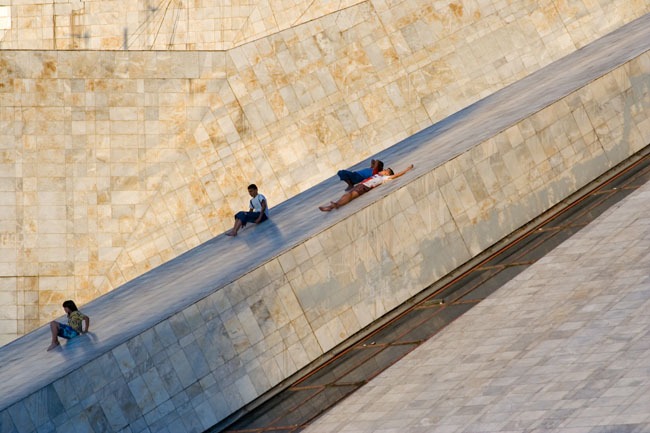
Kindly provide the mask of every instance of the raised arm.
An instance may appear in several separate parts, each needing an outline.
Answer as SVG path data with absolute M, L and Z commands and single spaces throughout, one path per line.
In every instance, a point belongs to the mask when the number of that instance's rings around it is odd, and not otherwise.
M 404 170 L 400 172 L 389 177 L 390 179 L 394 179 L 399 177 L 403 175 L 414 167 L 414 165 L 412 164 Z
M 88 316 L 84 315 L 83 320 L 85 324 L 85 329 L 84 331 L 82 326 L 82 333 L 87 333 L 89 329 L 89 323 L 90 321 Z

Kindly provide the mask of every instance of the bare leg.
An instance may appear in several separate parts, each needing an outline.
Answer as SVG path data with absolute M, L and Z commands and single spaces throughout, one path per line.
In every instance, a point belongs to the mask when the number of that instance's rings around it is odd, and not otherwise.
M 350 191 L 354 186 L 354 185 L 349 179 L 345 179 L 346 184 L 348 185 L 345 191 Z
M 242 221 L 236 218 L 235 221 L 234 227 L 229 231 L 228 230 L 225 234 L 229 236 L 236 236 L 238 231 L 242 226 Z
M 350 192 L 345 194 L 336 202 L 330 202 L 330 204 L 325 206 L 321 206 L 318 208 L 322 211 L 331 211 L 332 209 L 336 209 L 348 203 L 359 196 L 359 193 L 355 191 Z
M 48 348 L 47 351 L 49 351 L 60 345 L 58 338 L 59 325 L 58 322 L 52 321 L 51 323 L 50 321 L 50 326 L 52 339 L 51 344 Z
M 335 206 L 335 208 L 337 208 L 344 205 L 348 203 L 359 196 L 359 193 L 355 191 L 351 191 L 351 192 L 344 194 L 337 202 L 333 203 Z
M 339 207 L 338 206 L 335 202 L 332 201 L 331 200 L 329 205 L 322 206 L 318 206 L 320 210 L 325 212 L 330 211 Z

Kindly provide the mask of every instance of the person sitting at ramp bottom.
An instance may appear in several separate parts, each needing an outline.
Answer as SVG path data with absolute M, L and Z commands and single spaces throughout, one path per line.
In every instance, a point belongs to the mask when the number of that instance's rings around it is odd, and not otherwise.
M 336 202 L 331 201 L 329 205 L 321 206 L 318 208 L 322 211 L 326 212 L 344 205 L 356 198 L 392 179 L 398 178 L 413 168 L 413 164 L 412 164 L 400 173 L 394 174 L 393 170 L 389 168 L 381 171 L 375 175 L 355 185 L 350 191 L 346 193 Z
M 73 300 L 67 300 L 62 305 L 68 320 L 68 325 L 54 321 L 50 322 L 51 335 L 52 339 L 51 343 L 47 350 L 49 351 L 61 345 L 57 337 L 61 337 L 67 339 L 71 339 L 80 335 L 88 332 L 90 322 L 89 317 L 79 311 Z M 82 321 L 85 325 L 85 331 L 83 328 Z

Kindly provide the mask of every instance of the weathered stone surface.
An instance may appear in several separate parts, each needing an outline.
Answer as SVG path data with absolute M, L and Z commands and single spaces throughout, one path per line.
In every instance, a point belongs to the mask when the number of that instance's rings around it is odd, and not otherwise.
M 186 2 L 178 16 L 176 0 L 168 2 L 169 14 L 143 2 L 112 0 L 38 2 L 27 0 L 0 7 L 0 100 L 0 344 L 4 344 L 60 315 L 62 301 L 69 298 L 85 303 L 216 236 L 232 223 L 232 214 L 248 203 L 246 184 L 257 182 L 273 206 L 310 188 L 339 170 L 370 156 L 564 56 L 650 10 L 650 0 L 499 2 L 407 0 L 395 3 L 379 1 L 240 2 L 236 9 L 216 2 Z M 466 174 L 441 189 L 449 203 L 468 199 L 464 209 L 474 215 L 489 202 L 486 191 Z M 519 174 L 516 164 L 526 147 L 490 157 L 490 165 L 509 167 L 494 173 L 497 178 Z M 621 98 L 595 110 L 604 110 L 598 133 L 608 134 L 610 114 L 624 103 Z M 590 128 L 587 107 L 573 113 L 579 126 Z M 556 131 L 544 130 L 539 137 L 558 136 L 558 131 L 572 128 L 568 119 Z M 532 141 L 535 162 L 548 155 Z M 613 78 L 605 86 L 627 85 L 622 75 Z M 526 133 L 541 128 L 540 122 L 522 127 Z M 129 51 L 121 51 L 126 27 Z M 594 145 L 595 135 L 584 136 L 586 146 Z M 481 171 L 489 170 L 487 161 L 480 160 Z M 642 136 L 635 134 L 628 139 L 637 142 Z M 573 158 L 565 148 L 562 158 Z M 195 51 L 223 48 L 228 51 Z M 554 170 L 561 160 L 553 158 Z M 470 241 L 471 252 L 479 246 Z
M 0 349 L 0 420 L 21 431 L 33 431 L 43 425 L 66 423 L 76 429 L 141 429 L 179 421 L 189 430 L 204 428 L 244 405 L 406 299 L 545 210 L 650 141 L 649 113 L 650 83 L 650 15 L 642 19 L 494 95 L 379 155 L 399 170 L 414 161 L 416 168 L 405 176 L 376 189 L 335 212 L 323 215 L 315 206 L 342 194 L 341 184 L 332 179 L 274 208 L 271 220 L 244 232 L 237 239 L 218 237 L 88 304 L 85 312 L 93 318 L 92 334 L 72 340 L 58 351 L 44 352 L 50 330 L 44 326 Z M 44 406 L 38 401 L 50 383 L 61 403 Z M 119 410 L 100 398 L 109 395 L 119 402 Z M 50 411 L 64 409 L 62 413 L 50 419 Z

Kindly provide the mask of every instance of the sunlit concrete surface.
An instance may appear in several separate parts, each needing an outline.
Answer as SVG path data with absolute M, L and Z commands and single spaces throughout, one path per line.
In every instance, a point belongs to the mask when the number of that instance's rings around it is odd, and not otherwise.
M 232 222 L 232 213 L 248 202 L 246 184 L 257 183 L 274 206 L 330 177 L 337 170 L 363 160 L 569 54 L 650 11 L 650 0 L 458 1 L 402 0 L 396 3 L 379 0 L 257 0 L 238 2 L 236 8 L 210 1 L 65 0 L 3 0 L 0 7 L 0 314 L 0 346 L 5 344 L 58 316 L 62 299 L 73 298 L 83 305 L 223 232 Z
M 427 432 L 431 433 L 534 432 L 596 433 L 601 432 L 650 432 L 650 252 L 650 184 L 646 184 L 472 309 L 448 327 L 349 397 L 306 429 L 307 433 L 328 432 Z
M 206 429 L 259 396 L 385 313 L 567 196 L 647 144 L 650 132 L 647 111 L 650 35 L 650 15 L 643 18 L 377 155 L 397 170 L 415 162 L 415 170 L 333 213 L 323 214 L 316 207 L 342 194 L 342 184 L 332 178 L 272 209 L 271 220 L 232 239 L 220 236 L 83 307 L 92 320 L 91 333 L 52 353 L 46 353 L 49 329 L 41 328 L 0 349 L 0 421 L 21 431 L 73 425 L 80 431 L 129 428 L 136 430 L 174 428 L 178 431 Z M 485 203 L 492 203 L 481 211 L 470 190 L 482 184 Z M 364 278 L 353 278 L 360 268 Z M 430 207 L 421 212 L 418 203 Z
M 506 35 L 508 47 L 519 48 L 536 45 L 548 50 L 569 49 L 583 45 L 595 32 L 608 32 L 648 11 L 648 0 L 610 0 L 601 3 L 584 0 L 570 2 L 534 3 L 518 0 L 499 4 L 451 0 L 429 3 L 423 0 L 394 3 L 365 0 L 276 0 L 240 2 L 235 5 L 213 2 L 134 3 L 128 0 L 59 0 L 47 3 L 40 0 L 3 1 L 0 7 L 0 49 L 119 50 L 210 50 L 225 49 L 256 41 L 287 29 L 294 30 L 301 25 L 316 23 L 314 27 L 320 31 L 333 21 L 342 21 L 341 26 L 347 25 L 349 19 L 340 15 L 327 19 L 329 15 L 363 6 L 366 21 L 381 19 L 384 28 L 377 32 L 366 33 L 377 41 L 388 35 L 401 62 L 422 61 L 420 54 L 423 46 L 433 52 L 440 47 L 434 44 L 447 36 L 464 49 L 464 57 L 474 55 L 462 39 L 452 36 L 461 29 L 470 40 L 487 39 L 479 42 L 484 50 L 475 50 L 477 59 L 485 60 L 485 51 L 494 49 L 494 38 Z M 374 64 L 378 50 L 388 51 L 386 43 L 377 43 L 368 53 Z M 281 38 L 290 43 L 294 38 L 304 42 L 305 29 L 300 29 L 293 35 Z M 332 35 L 328 34 L 318 40 L 326 53 L 331 46 L 326 43 Z M 537 41 L 521 44 L 521 37 L 535 36 Z M 539 59 L 526 58 L 519 61 L 527 66 Z M 311 58 L 310 43 L 301 47 Z M 261 52 L 267 51 L 265 45 L 260 44 Z M 269 44 L 276 44 L 277 39 L 270 39 Z M 370 45 L 364 37 L 363 47 Z M 404 59 L 413 55 L 417 60 Z M 498 76 L 506 73 L 500 68 Z

